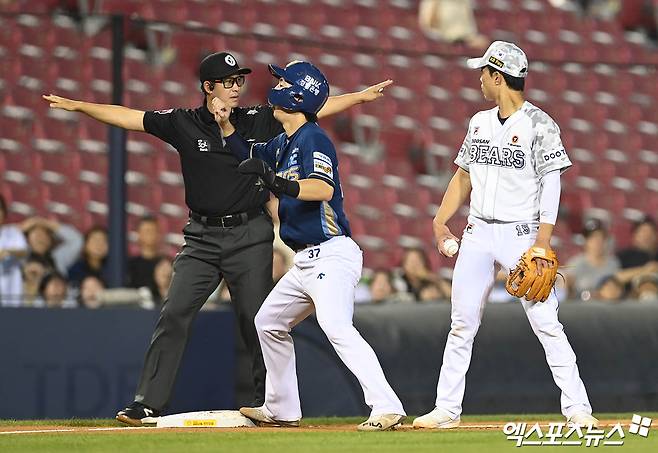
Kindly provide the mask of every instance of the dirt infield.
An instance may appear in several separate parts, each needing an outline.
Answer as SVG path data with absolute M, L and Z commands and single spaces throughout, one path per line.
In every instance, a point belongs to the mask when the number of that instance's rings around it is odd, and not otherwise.
M 162 433 L 207 432 L 249 432 L 257 430 L 261 432 L 345 432 L 356 431 L 356 424 L 340 424 L 316 425 L 310 424 L 295 428 L 266 428 L 262 427 L 250 428 L 177 428 L 133 427 L 118 426 L 114 427 L 78 427 L 49 425 L 11 426 L 0 426 L 0 435 L 43 434 L 95 433 L 99 434 L 120 432 L 128 435 L 136 433 L 148 433 L 153 434 Z M 488 421 L 484 422 L 465 422 L 460 427 L 451 429 L 451 431 L 485 431 L 502 430 L 507 421 Z M 626 430 L 629 426 L 628 421 L 608 419 L 600 421 L 600 428 L 611 427 L 620 422 Z M 395 428 L 399 431 L 412 431 L 411 420 L 406 423 Z M 556 421 L 534 421 L 526 423 L 530 426 L 538 422 L 541 427 L 548 427 L 550 423 L 556 423 Z M 658 420 L 652 422 L 652 427 L 658 426 Z

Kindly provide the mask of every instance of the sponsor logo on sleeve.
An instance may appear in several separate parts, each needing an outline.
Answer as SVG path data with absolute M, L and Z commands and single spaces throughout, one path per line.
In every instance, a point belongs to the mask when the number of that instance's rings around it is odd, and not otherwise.
M 316 159 L 324 162 L 329 165 L 332 165 L 333 163 L 330 157 L 323 153 L 314 150 L 313 155 L 313 159 L 316 160 Z
M 332 166 L 327 164 L 324 162 L 314 158 L 313 165 L 313 173 L 324 175 L 333 180 L 333 171 Z
M 554 151 L 550 152 L 543 155 L 544 162 L 548 162 L 552 160 L 562 158 L 566 156 L 566 153 L 564 149 L 556 151 Z
M 331 158 L 325 154 L 318 151 L 313 151 L 313 172 L 319 174 L 327 176 L 329 178 L 333 179 L 333 164 Z

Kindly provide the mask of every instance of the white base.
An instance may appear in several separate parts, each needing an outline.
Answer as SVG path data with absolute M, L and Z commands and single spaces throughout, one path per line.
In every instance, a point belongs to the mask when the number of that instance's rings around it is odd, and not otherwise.
M 143 420 L 143 423 L 154 424 L 158 428 L 222 428 L 245 427 L 255 427 L 254 423 L 249 419 L 240 414 L 239 411 L 231 410 L 215 410 L 213 411 L 203 411 L 175 414 Z

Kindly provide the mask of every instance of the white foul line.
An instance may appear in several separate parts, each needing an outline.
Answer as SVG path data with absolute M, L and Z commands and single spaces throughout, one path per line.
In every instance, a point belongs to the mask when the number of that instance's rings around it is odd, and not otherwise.
M 92 427 L 88 428 L 78 428 L 56 429 L 31 430 L 9 431 L 0 431 L 0 435 L 9 434 L 28 434 L 45 433 L 68 432 L 102 431 L 129 430 L 144 429 L 148 429 L 151 427 L 97 427 L 95 428 Z

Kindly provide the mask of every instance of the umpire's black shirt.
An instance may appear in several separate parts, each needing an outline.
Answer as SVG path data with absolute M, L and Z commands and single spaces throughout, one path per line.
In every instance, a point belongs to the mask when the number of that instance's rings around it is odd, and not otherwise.
M 269 198 L 269 191 L 263 190 L 253 182 L 255 177 L 240 174 L 237 170 L 238 160 L 223 143 L 219 127 L 205 103 L 197 109 L 176 109 L 145 112 L 143 123 L 145 131 L 171 144 L 179 153 L 185 189 L 186 204 L 193 211 L 205 216 L 221 216 L 249 211 L 262 206 Z M 251 142 L 265 142 L 284 131 L 281 124 L 274 119 L 272 108 L 265 106 L 254 106 L 233 108 L 230 120 L 240 135 Z

